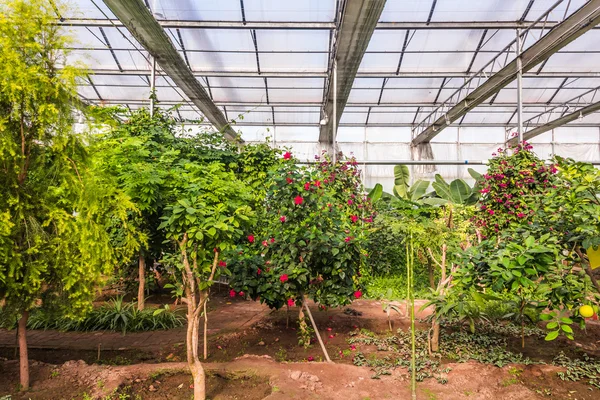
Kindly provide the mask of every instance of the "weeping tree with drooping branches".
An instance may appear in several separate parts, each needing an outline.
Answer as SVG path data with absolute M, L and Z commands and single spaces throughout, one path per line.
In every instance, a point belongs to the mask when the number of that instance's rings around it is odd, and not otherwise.
M 72 129 L 77 77 L 84 75 L 82 70 L 66 62 L 67 53 L 64 49 L 70 46 L 71 40 L 56 23 L 55 13 L 48 1 L 36 0 L 11 0 L 0 5 L 0 188 L 0 313 L 17 318 L 20 356 L 20 384 L 23 389 L 29 388 L 29 376 L 26 329 L 29 312 L 36 307 L 59 310 L 68 317 L 78 317 L 91 308 L 96 286 L 102 281 L 102 274 L 109 271 L 117 258 L 124 259 L 136 245 L 138 237 L 126 224 L 126 214 L 135 210 L 128 197 L 114 186 L 112 180 L 98 174 L 84 143 L 85 136 L 74 134 Z M 123 223 L 125 234 L 118 249 L 110 244 L 110 227 Z

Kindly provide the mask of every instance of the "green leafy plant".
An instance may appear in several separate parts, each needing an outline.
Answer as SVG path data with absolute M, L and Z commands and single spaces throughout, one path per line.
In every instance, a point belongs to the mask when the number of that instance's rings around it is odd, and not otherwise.
M 128 214 L 138 212 L 127 195 L 116 187 L 113 181 L 95 169 L 93 158 L 88 152 L 86 134 L 75 134 L 72 129 L 77 85 L 77 79 L 86 75 L 81 67 L 66 60 L 73 41 L 56 22 L 56 11 L 51 3 L 41 0 L 11 0 L 0 3 L 0 139 L 0 313 L 18 319 L 21 387 L 27 390 L 29 383 L 26 326 L 30 311 L 37 306 L 59 310 L 73 317 L 79 316 L 91 308 L 95 288 L 119 260 L 128 259 L 137 245 L 138 238 L 132 228 L 126 224 Z M 109 231 L 114 223 L 123 226 L 122 239 L 118 244 L 112 243 Z M 58 11 L 63 6 L 57 1 Z
M 93 309 L 82 318 L 74 319 L 59 315 L 39 309 L 34 309 L 28 321 L 28 329 L 54 329 L 64 331 L 91 331 L 106 330 L 126 332 L 133 332 L 170 329 L 182 326 L 185 320 L 182 313 L 172 310 L 168 305 L 158 308 L 150 308 L 142 310 L 138 310 L 135 303 L 126 303 L 121 296 Z
M 252 199 L 252 194 L 245 184 L 239 180 L 220 163 L 213 163 L 206 165 L 183 160 L 172 165 L 169 178 L 170 188 L 164 213 L 159 229 L 164 229 L 168 240 L 173 244 L 175 250 L 179 255 L 178 262 L 172 267 L 179 270 L 187 311 L 187 360 L 194 382 L 194 395 L 196 399 L 205 399 L 205 374 L 198 354 L 200 317 L 204 316 L 204 356 L 207 357 L 207 342 L 206 338 L 207 324 L 206 304 L 209 297 L 209 289 L 221 273 L 227 273 L 226 263 L 220 258 L 222 252 L 230 251 L 244 234 L 244 228 L 248 227 L 254 214 L 251 208 L 247 205 Z
M 229 266 L 232 271 L 231 284 L 233 297 L 241 292 L 274 308 L 301 306 L 299 316 L 301 332 L 308 326 L 301 323 L 304 319 L 305 299 L 311 298 L 322 307 L 333 307 L 348 304 L 354 299 L 362 296 L 358 278 L 364 257 L 361 247 L 364 240 L 364 228 L 373 220 L 369 203 L 363 194 L 356 160 L 340 158 L 334 165 L 325 153 L 315 166 L 299 167 L 289 151 L 282 158 L 287 161 L 271 172 L 265 202 L 258 219 L 260 223 L 252 234 L 247 237 L 246 245 L 240 246 L 232 252 Z

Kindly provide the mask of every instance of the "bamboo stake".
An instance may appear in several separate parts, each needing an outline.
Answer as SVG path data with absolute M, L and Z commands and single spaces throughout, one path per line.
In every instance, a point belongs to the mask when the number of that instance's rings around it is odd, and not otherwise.
M 326 360 L 328 363 L 332 363 L 332 362 L 325 347 L 318 329 L 311 312 L 304 298 L 303 299 L 303 305 L 306 310 L 314 330 L 319 343 L 325 356 Z

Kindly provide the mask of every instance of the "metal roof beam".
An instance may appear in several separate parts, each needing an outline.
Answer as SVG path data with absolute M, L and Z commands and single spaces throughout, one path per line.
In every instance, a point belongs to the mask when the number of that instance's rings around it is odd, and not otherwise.
M 335 30 L 335 22 L 320 22 L 254 21 L 207 21 L 185 20 L 161 20 L 157 22 L 165 29 L 268 29 L 322 30 Z M 432 21 L 428 22 L 378 22 L 375 29 L 388 30 L 397 30 L 414 29 L 418 30 L 441 29 L 463 29 L 467 30 L 478 29 L 527 29 L 544 30 L 553 28 L 560 23 L 556 21 L 549 21 L 543 25 L 533 25 L 534 21 Z M 60 25 L 80 27 L 124 27 L 123 23 L 115 19 L 94 19 L 64 18 L 62 22 L 57 19 L 56 23 Z
M 528 71 L 589 30 L 600 22 L 600 0 L 591 0 L 541 38 L 521 54 L 523 72 Z M 497 93 L 515 79 L 517 75 L 517 60 L 515 59 L 488 79 L 484 83 L 458 102 L 413 139 L 412 144 L 416 145 L 429 142 L 433 138 L 447 126 L 493 95 Z
M 294 78 L 322 78 L 327 77 L 327 72 L 309 71 L 302 72 L 284 71 L 263 71 L 259 74 L 255 71 L 191 71 L 195 76 L 222 77 L 255 77 Z M 470 73 L 451 71 L 425 71 L 415 72 L 399 71 L 397 75 L 395 72 L 357 72 L 356 78 L 456 78 L 467 79 L 475 75 Z M 524 73 L 523 76 L 529 78 L 600 78 L 600 71 L 596 72 L 592 71 L 555 72 L 554 71 L 537 73 L 531 72 Z M 91 68 L 89 72 L 98 75 L 143 75 L 150 76 L 151 70 L 126 69 L 122 71 L 114 69 Z M 157 75 L 162 74 L 158 70 Z
M 333 100 L 335 94 L 336 100 L 336 126 L 340 120 L 354 82 L 358 69 L 384 7 L 387 0 L 347 0 L 343 12 L 335 38 L 334 64 L 337 63 L 337 85 L 332 85 L 333 65 L 330 70 L 329 83 L 323 106 L 324 113 L 327 118 L 326 124 L 321 126 L 320 130 L 319 141 L 323 143 L 332 143 L 334 137 L 333 128 Z M 333 86 L 337 86 L 337 94 L 333 90 Z
M 232 107 L 237 106 L 245 111 L 249 111 L 244 108 L 270 107 L 303 107 L 320 108 L 321 103 L 317 102 L 271 102 L 268 104 L 264 102 L 217 101 L 215 101 L 216 106 L 223 106 Z M 394 108 L 404 108 L 415 109 L 419 107 L 424 108 L 432 108 L 436 107 L 441 103 L 424 103 L 390 102 L 388 103 L 351 103 L 347 103 L 346 109 L 355 108 L 366 108 L 373 107 L 372 113 L 378 113 L 377 109 Z M 572 102 L 550 103 L 523 103 L 523 108 L 534 108 L 543 109 L 547 107 L 581 107 L 581 102 L 571 101 Z M 517 106 L 516 102 L 508 103 L 495 103 L 493 106 L 485 102 L 477 107 L 481 108 L 490 109 L 486 113 L 491 112 L 510 113 L 513 111 L 494 111 L 494 109 L 501 108 L 513 108 Z M 141 105 L 148 104 L 146 99 L 102 99 L 105 104 L 120 104 Z M 173 105 L 182 104 L 183 108 L 187 105 L 182 101 L 164 100 L 159 103 L 163 105 Z M 345 110 L 348 112 L 355 112 L 352 110 Z M 421 113 L 427 112 L 421 109 Z M 529 110 L 526 112 L 537 112 Z M 530 124 L 527 120 L 525 124 Z M 411 113 L 415 112 L 412 109 Z M 478 114 L 478 111 L 473 112 Z
M 161 68 L 185 94 L 190 100 L 217 129 L 223 132 L 228 139 L 238 140 L 238 135 L 231 127 L 219 108 L 214 104 L 209 95 L 195 77 L 161 26 L 141 0 L 122 1 L 118 0 L 105 0 L 104 2 L 119 19 L 140 44 L 154 57 Z
M 571 113 L 539 126 L 523 134 L 523 140 L 529 140 L 543 133 L 564 125 L 598 111 L 600 111 L 600 102 L 596 102 Z M 518 140 L 516 137 L 508 141 L 509 144 L 515 144 Z M 591 124 L 596 126 L 598 124 Z

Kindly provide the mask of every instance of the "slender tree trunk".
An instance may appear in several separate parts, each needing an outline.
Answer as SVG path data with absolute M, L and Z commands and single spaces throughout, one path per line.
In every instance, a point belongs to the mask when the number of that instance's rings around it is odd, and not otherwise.
M 138 274 L 139 278 L 138 295 L 138 310 L 143 310 L 145 306 L 145 273 L 146 265 L 144 257 L 141 251 L 140 251 L 138 263 Z
M 27 332 L 26 328 L 29 315 L 29 311 L 24 311 L 18 323 L 18 339 L 19 343 L 20 363 L 20 384 L 22 390 L 29 390 L 29 364 L 28 357 L 27 338 L 26 336 Z
M 207 317 L 207 302 L 205 299 L 204 303 L 204 307 L 203 309 L 204 315 L 203 340 L 204 360 L 206 360 L 208 355 L 207 344 L 207 324 L 208 326 Z
M 431 342 L 431 351 L 434 352 L 438 352 L 439 350 L 439 343 L 440 329 L 440 325 L 436 318 L 433 321 L 432 327 L 433 332 Z
M 436 287 L 434 277 L 434 273 L 433 266 L 431 262 L 432 261 L 428 259 L 427 265 L 429 278 L 430 287 L 433 289 L 437 288 Z
M 195 317 L 194 309 L 200 305 L 192 305 L 188 304 L 188 316 L 187 339 L 187 359 L 189 368 L 193 378 L 194 400 L 205 400 L 206 395 L 205 380 L 205 375 L 204 370 L 198 356 L 198 351 L 199 345 L 198 341 L 199 335 L 199 326 L 200 322 L 198 317 Z

